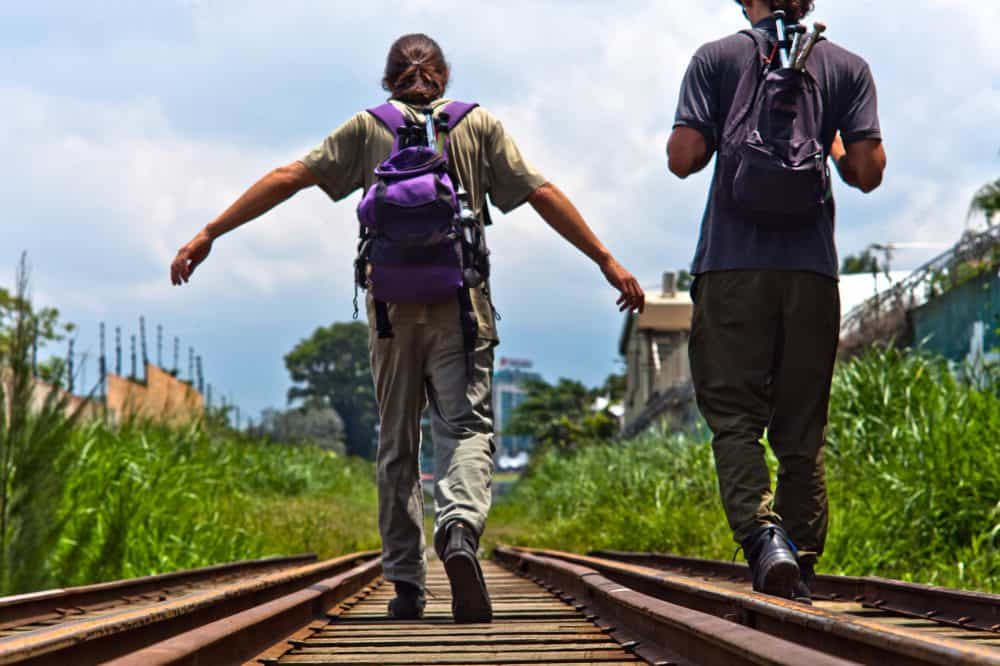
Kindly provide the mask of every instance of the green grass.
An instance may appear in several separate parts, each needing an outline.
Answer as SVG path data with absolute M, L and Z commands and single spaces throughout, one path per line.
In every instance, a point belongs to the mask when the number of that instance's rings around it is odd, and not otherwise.
M 921 354 L 890 349 L 874 351 L 838 368 L 832 398 L 827 461 L 831 511 L 830 537 L 820 571 L 859 575 L 871 574 L 935 584 L 1000 591 L 1000 399 L 995 388 L 982 391 L 956 381 L 944 362 Z M 490 520 L 486 543 L 507 542 L 580 551 L 601 548 L 671 552 L 702 557 L 729 559 L 735 549 L 720 506 L 711 450 L 706 433 L 685 436 L 659 433 L 627 442 L 588 447 L 572 455 L 542 454 L 529 474 L 498 504 Z
M 36 512 L 34 519 L 56 521 L 61 527 L 56 547 L 24 565 L 40 568 L 44 575 L 34 581 L 34 589 L 132 577 L 235 560 L 312 551 L 324 557 L 378 546 L 373 465 L 317 448 L 266 444 L 228 431 L 215 433 L 198 425 L 181 431 L 137 422 L 116 428 L 93 422 L 73 429 L 68 443 L 67 482 L 60 504 Z

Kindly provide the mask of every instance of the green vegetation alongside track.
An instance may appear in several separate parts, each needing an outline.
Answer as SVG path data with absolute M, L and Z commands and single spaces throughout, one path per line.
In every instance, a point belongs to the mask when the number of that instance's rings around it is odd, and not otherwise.
M 921 582 L 999 592 L 1000 588 L 1000 400 L 995 382 L 985 391 L 956 380 L 943 361 L 917 353 L 892 349 L 873 351 L 838 368 L 833 391 L 827 458 L 831 512 L 830 537 L 820 571 L 860 575 L 872 574 Z M 691 436 L 660 433 L 625 442 L 590 446 L 569 454 L 549 450 L 533 462 L 532 470 L 494 509 L 487 534 L 490 543 L 505 542 L 582 551 L 598 548 L 671 552 L 693 556 L 729 559 L 735 550 L 720 506 L 710 445 L 704 432 Z

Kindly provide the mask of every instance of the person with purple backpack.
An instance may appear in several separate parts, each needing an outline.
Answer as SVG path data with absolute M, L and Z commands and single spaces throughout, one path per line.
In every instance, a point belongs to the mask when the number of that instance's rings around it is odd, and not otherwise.
M 714 435 L 712 442 L 723 505 L 731 528 L 749 563 L 754 590 L 809 602 L 816 563 L 825 545 L 828 513 L 823 454 L 833 369 L 838 346 L 840 318 L 837 253 L 834 242 L 834 203 L 827 162 L 831 157 L 844 183 L 868 193 L 880 185 L 885 167 L 874 80 L 865 60 L 821 37 L 826 28 L 818 22 L 811 33 L 797 23 L 813 9 L 813 0 L 736 0 L 753 28 L 702 46 L 695 54 L 684 77 L 673 130 L 668 145 L 669 169 L 682 179 L 701 170 L 716 156 L 716 165 L 692 268 L 694 309 L 689 350 L 697 403 Z M 779 462 L 774 493 L 761 441 L 764 433 Z
M 173 284 L 184 284 L 208 255 L 216 238 L 259 216 L 302 189 L 318 184 L 335 202 L 362 188 L 366 192 L 358 209 L 360 236 L 355 270 L 356 286 L 367 291 L 370 356 L 380 420 L 377 475 L 383 570 L 397 591 L 387 610 L 393 619 L 421 618 L 425 604 L 424 510 L 419 470 L 421 415 L 429 404 L 435 463 L 435 547 L 451 584 L 453 618 L 458 622 L 490 622 L 493 611 L 476 552 L 490 506 L 495 444 L 491 398 L 494 347 L 499 343 L 489 284 L 489 256 L 484 232 L 490 221 L 486 197 L 505 213 L 528 201 L 554 230 L 594 261 L 619 294 L 619 310 L 642 310 L 645 296 L 636 279 L 616 261 L 566 196 L 526 162 L 499 120 L 480 106 L 443 99 L 451 72 L 439 45 L 424 34 L 403 35 L 390 47 L 382 85 L 391 95 L 389 102 L 356 114 L 302 159 L 270 172 L 179 250 L 170 270 Z

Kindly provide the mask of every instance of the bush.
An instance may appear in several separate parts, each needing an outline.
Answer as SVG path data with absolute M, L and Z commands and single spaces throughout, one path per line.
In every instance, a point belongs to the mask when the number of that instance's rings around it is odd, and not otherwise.
M 1000 583 L 1000 397 L 990 387 L 981 390 L 955 379 L 944 361 L 925 354 L 888 348 L 874 350 L 837 368 L 832 395 L 827 464 L 831 507 L 830 537 L 820 570 L 853 575 L 879 575 L 928 583 L 999 590 Z M 568 455 L 547 452 L 497 509 L 492 520 L 493 536 L 518 543 L 581 551 L 598 548 L 665 551 L 708 558 L 730 557 L 735 548 L 721 509 L 710 445 L 706 434 L 682 435 L 653 433 L 629 442 L 597 446 Z

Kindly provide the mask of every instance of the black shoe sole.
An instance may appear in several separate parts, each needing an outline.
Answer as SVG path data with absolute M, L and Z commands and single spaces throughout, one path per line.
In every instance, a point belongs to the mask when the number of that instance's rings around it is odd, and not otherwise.
M 780 560 L 770 566 L 765 575 L 763 582 L 758 591 L 765 594 L 791 599 L 795 598 L 795 591 L 800 579 L 800 571 L 794 560 Z
M 492 607 L 483 576 L 477 559 L 464 552 L 457 552 L 445 558 L 444 567 L 449 580 L 452 596 L 452 609 L 454 621 L 458 623 L 490 623 L 492 619 Z

